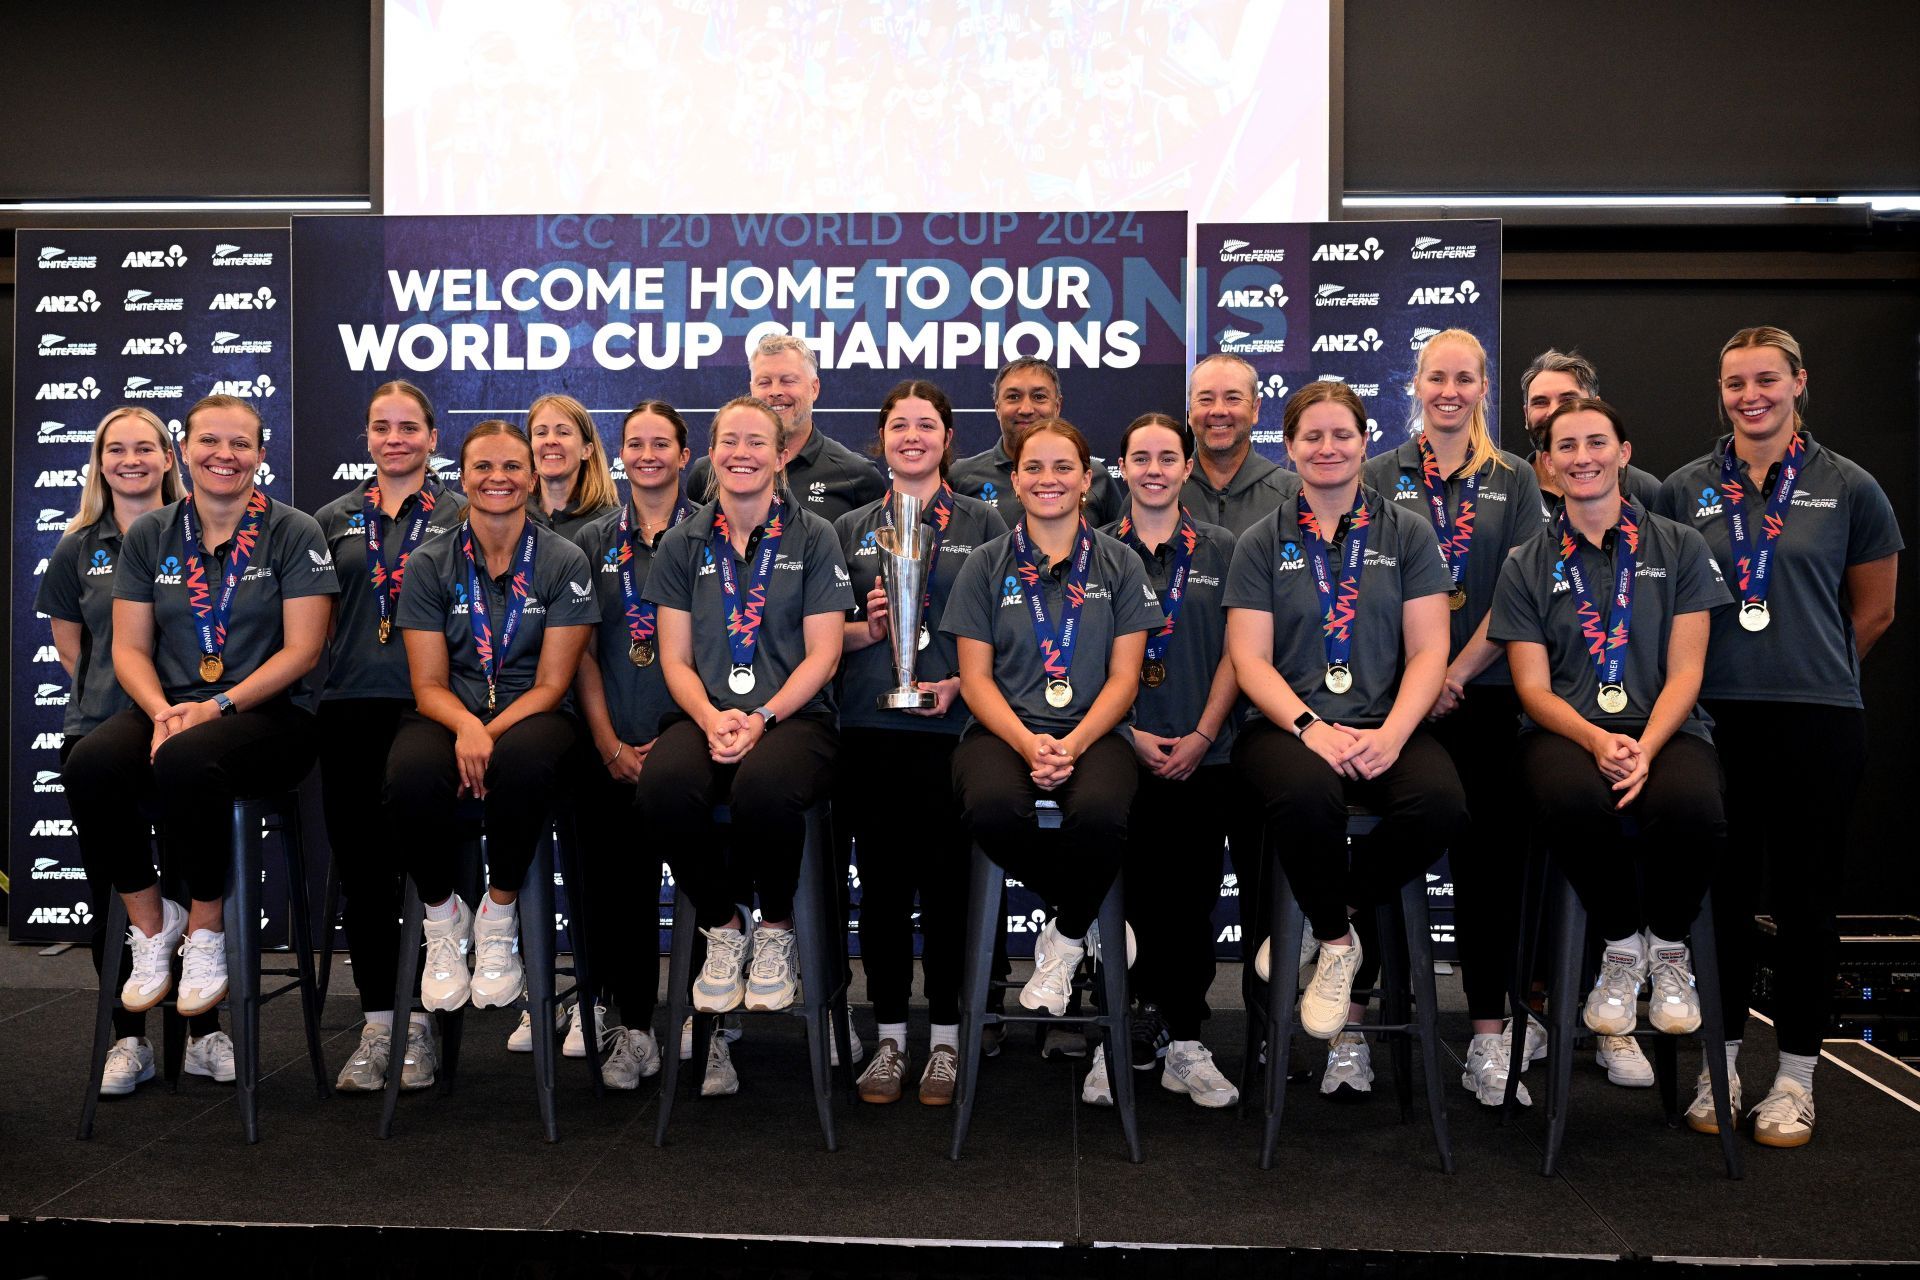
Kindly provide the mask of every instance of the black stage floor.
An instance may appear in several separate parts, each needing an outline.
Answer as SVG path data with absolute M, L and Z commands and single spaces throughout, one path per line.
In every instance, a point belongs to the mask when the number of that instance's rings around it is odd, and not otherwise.
M 1176 1267 L 1221 1276 L 1258 1264 L 1264 1274 L 1376 1274 L 1385 1252 L 1388 1272 L 1507 1274 L 1529 1254 L 1531 1274 L 1583 1269 L 1574 1260 L 1920 1260 L 1920 1076 L 1860 1045 L 1834 1044 L 1818 1075 L 1819 1138 L 1796 1153 L 1746 1146 L 1746 1179 L 1726 1180 L 1715 1140 L 1665 1126 L 1654 1090 L 1618 1090 L 1582 1054 L 1562 1173 L 1539 1175 L 1544 1120 L 1537 1110 L 1506 1127 L 1463 1092 L 1449 1058 L 1447 1094 L 1458 1172 L 1439 1173 L 1422 1106 L 1400 1124 L 1383 1053 L 1376 1099 L 1363 1106 L 1332 1106 L 1307 1084 L 1292 1087 L 1277 1167 L 1258 1170 L 1256 1112 L 1205 1111 L 1153 1084 L 1140 1091 L 1145 1164 L 1127 1163 L 1112 1112 L 1079 1102 L 1080 1063 L 1039 1058 L 1025 1029 L 982 1071 L 982 1097 L 964 1162 L 947 1160 L 951 1113 L 907 1100 L 890 1108 L 841 1104 L 839 1153 L 824 1152 L 808 1095 L 798 1020 L 754 1017 L 735 1055 L 744 1084 L 736 1098 L 680 1102 L 667 1148 L 653 1146 L 657 1082 L 595 1102 L 575 1061 L 560 1064 L 560 1144 L 540 1140 L 527 1057 L 504 1051 L 511 1012 L 471 1014 L 457 1095 L 407 1095 L 393 1140 L 376 1137 L 377 1098 L 315 1096 L 293 1004 L 280 1000 L 266 1010 L 261 1144 L 243 1143 L 230 1088 L 187 1076 L 176 1095 L 157 1083 L 101 1105 L 94 1141 L 74 1140 L 93 1002 L 78 952 L 47 961 L 14 946 L 0 958 L 0 1214 L 8 1219 L 0 1260 L 5 1275 L 64 1254 L 98 1222 L 312 1224 L 554 1233 L 531 1237 L 451 1236 L 499 1264 L 510 1258 L 657 1259 L 670 1271 L 758 1269 L 772 1245 L 747 1243 L 697 1262 L 680 1236 L 1046 1246 L 1017 1265 L 1036 1274 L 1069 1274 L 1081 1259 L 1139 1259 L 1132 1271 L 1177 1265 L 1171 1255 L 1103 1246 L 1226 1246 L 1287 1253 L 1185 1255 Z M 224 1248 L 274 1257 L 297 1275 L 316 1247 L 406 1252 L 408 1234 L 223 1232 Z M 1242 1054 L 1236 970 L 1223 964 L 1208 1041 L 1236 1079 Z M 342 962 L 324 1024 L 333 1069 L 349 1054 L 357 1023 L 350 974 Z M 1767 1027 L 1756 1024 L 1744 1064 L 1752 1098 L 1765 1089 L 1773 1045 Z M 1001 1253 L 946 1249 L 939 1274 L 1002 1273 Z M 1466 1040 L 1457 980 L 1442 977 L 1444 1025 L 1456 1057 Z M 880 1250 L 865 1274 L 928 1272 L 930 1255 Z M 846 1268 L 848 1253 L 827 1264 L 781 1247 L 777 1257 L 812 1274 Z M 430 1255 L 439 1230 L 414 1239 Z

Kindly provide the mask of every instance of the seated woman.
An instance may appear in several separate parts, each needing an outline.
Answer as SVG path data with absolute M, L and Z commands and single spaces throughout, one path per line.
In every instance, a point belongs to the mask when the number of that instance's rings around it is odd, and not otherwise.
M 1580 397 L 1558 407 L 1542 428 L 1567 499 L 1552 527 L 1524 544 L 1502 568 L 1488 638 L 1506 643 L 1515 685 L 1526 717 L 1521 754 L 1538 833 L 1551 845 L 1603 940 L 1598 978 L 1585 1003 L 1584 1022 L 1598 1036 L 1624 1036 L 1636 1029 L 1638 990 L 1650 985 L 1649 1020 L 1658 1031 L 1688 1035 L 1702 1020 L 1686 941 L 1725 839 L 1721 769 L 1697 700 L 1705 665 L 1712 610 L 1733 602 L 1700 534 L 1622 497 L 1620 477 L 1633 452 L 1618 413 L 1601 400 Z M 1625 817 L 1637 820 L 1640 840 L 1625 841 Z

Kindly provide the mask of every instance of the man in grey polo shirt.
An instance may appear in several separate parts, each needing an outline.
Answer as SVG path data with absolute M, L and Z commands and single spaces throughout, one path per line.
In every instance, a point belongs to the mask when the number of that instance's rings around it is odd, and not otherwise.
M 787 333 L 765 335 L 755 347 L 749 363 L 749 392 L 775 409 L 787 430 L 786 480 L 799 506 L 830 523 L 842 515 L 879 498 L 887 487 L 878 464 L 813 428 L 813 411 L 821 390 L 816 356 L 804 341 Z M 689 472 L 687 493 L 695 502 L 710 501 L 712 465 L 706 456 L 697 459 Z
M 1543 518 L 1551 519 L 1561 504 L 1561 488 L 1539 434 L 1549 416 L 1562 404 L 1576 398 L 1598 398 L 1597 371 L 1590 360 L 1576 352 L 1566 353 L 1550 348 L 1536 357 L 1522 376 L 1520 397 L 1528 434 L 1528 441 L 1514 443 L 1527 449 L 1539 485 Z M 1623 476 L 1622 493 L 1648 511 L 1658 506 L 1661 486 L 1659 478 L 1629 463 Z
M 993 385 L 994 407 L 1002 436 L 992 449 L 954 462 L 947 478 L 956 492 L 980 499 L 994 507 L 1011 526 L 1022 514 L 1012 488 L 1013 450 L 1021 432 L 1035 421 L 1063 414 L 1058 371 L 1049 362 L 1035 357 L 1022 357 L 1009 362 L 997 372 Z M 1086 499 L 1086 518 L 1096 528 L 1111 524 L 1126 513 L 1126 490 L 1116 471 L 1101 457 L 1092 458 L 1092 483 Z
M 1240 536 L 1301 489 L 1299 476 L 1257 453 L 1251 444 L 1260 409 L 1257 372 L 1250 363 L 1234 355 L 1216 354 L 1205 357 L 1195 365 L 1190 380 L 1188 421 L 1197 442 L 1197 463 L 1181 494 L 1182 503 L 1198 518 L 1223 527 Z

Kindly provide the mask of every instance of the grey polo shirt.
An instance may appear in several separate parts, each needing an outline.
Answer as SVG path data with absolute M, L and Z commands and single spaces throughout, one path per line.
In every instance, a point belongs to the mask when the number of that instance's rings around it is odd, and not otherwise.
M 121 554 L 122 535 L 110 510 L 91 525 L 64 534 L 52 554 L 35 597 L 35 609 L 46 616 L 81 625 L 80 650 L 63 721 L 63 732 L 69 740 L 79 738 L 112 716 L 134 704 L 117 683 L 112 660 L 112 607 L 116 566 Z
M 1225 593 L 1236 537 L 1227 529 L 1195 518 L 1196 540 L 1176 627 L 1164 659 L 1167 677 L 1157 688 L 1141 683 L 1133 714 L 1133 725 L 1155 735 L 1178 738 L 1194 731 L 1200 722 L 1217 668 L 1225 650 Z M 1152 551 L 1122 538 L 1119 521 L 1103 531 L 1126 544 L 1140 561 L 1147 580 L 1165 609 L 1169 606 L 1167 591 L 1173 572 L 1174 550 L 1171 541 Z M 1239 716 L 1230 714 L 1202 762 L 1210 765 L 1228 763 Z
M 338 592 L 332 556 L 313 517 L 270 498 L 259 537 L 235 594 L 222 656 L 224 668 L 220 679 L 206 684 L 200 677 L 201 648 L 186 585 L 185 552 L 177 501 L 141 516 L 126 532 L 113 598 L 152 604 L 156 634 L 154 662 L 164 692 L 171 702 L 207 700 L 238 685 L 284 645 L 282 601 Z M 230 547 L 222 547 L 223 556 L 203 558 L 208 587 L 216 600 Z M 288 691 L 296 700 L 305 699 L 304 682 L 296 682 Z
M 1024 515 L 1012 486 L 1013 463 L 1002 439 L 987 451 L 954 462 L 949 471 L 949 482 L 956 491 L 977 498 L 993 507 L 1010 524 Z M 1128 501 L 1126 487 L 1117 470 L 1103 459 L 1096 457 L 1092 459 L 1092 478 L 1084 514 L 1091 525 L 1099 527 L 1115 522 L 1126 513 Z
M 993 678 L 1013 711 L 1031 732 L 1063 736 L 1080 724 L 1105 684 L 1112 643 L 1117 637 L 1164 627 L 1164 613 L 1135 553 L 1123 543 L 1096 531 L 1069 677 L 1073 696 L 1067 708 L 1053 708 L 1045 699 L 1046 678 L 1030 612 L 1016 568 L 1016 558 L 1010 533 L 997 538 L 971 559 L 956 584 L 941 622 L 948 635 L 983 641 L 993 646 Z M 1071 562 L 1053 565 L 1035 548 L 1049 621 L 1058 627 Z
M 844 514 L 879 498 L 886 488 L 886 476 L 877 463 L 825 434 L 816 422 L 805 444 L 785 467 L 785 480 L 799 507 L 831 524 Z M 696 503 L 711 501 L 712 467 L 710 457 L 700 457 L 694 462 L 688 476 L 686 494 Z
M 1538 482 L 1530 463 L 1502 450 L 1499 462 L 1489 461 L 1480 469 L 1472 536 L 1463 581 L 1468 601 L 1460 610 L 1450 610 L 1450 659 L 1457 657 L 1489 611 L 1502 567 L 1510 552 L 1544 527 Z M 1367 461 L 1364 472 L 1365 484 L 1386 496 L 1391 504 L 1418 513 L 1439 540 L 1423 479 L 1418 438 Z M 1512 680 L 1504 650 L 1471 684 L 1510 685 Z M 1444 489 L 1450 522 L 1457 519 L 1466 476 L 1458 474 L 1445 480 Z
M 1665 683 L 1667 654 L 1673 619 L 1680 614 L 1712 610 L 1731 603 L 1731 597 L 1702 537 L 1689 528 L 1630 504 L 1640 532 L 1629 628 L 1628 654 L 1623 676 L 1629 705 L 1619 715 L 1607 715 L 1596 702 L 1600 682 L 1584 639 L 1558 533 L 1546 529 L 1526 542 L 1505 565 L 1496 592 L 1488 638 L 1500 642 L 1524 641 L 1545 645 L 1549 658 L 1551 691 L 1592 723 L 1619 732 L 1637 731 L 1647 720 Z M 1610 533 L 1603 551 L 1576 535 L 1578 555 L 1605 622 L 1611 602 L 1613 575 L 1618 562 L 1617 540 Z M 1710 740 L 1709 725 L 1696 704 L 1681 729 Z M 1523 715 L 1523 730 L 1538 727 Z
M 396 616 L 398 629 L 440 633 L 448 646 L 449 687 L 470 712 L 484 720 L 491 718 L 486 708 L 487 680 L 473 641 L 468 596 L 468 564 L 461 546 L 465 530 L 457 527 L 446 535 L 424 544 L 410 558 Z M 521 620 L 510 648 L 504 653 L 496 683 L 496 714 L 535 684 L 544 633 L 549 628 L 592 625 L 597 618 L 592 582 L 584 554 L 573 543 L 530 520 L 537 531 L 532 569 Z M 512 567 L 499 577 L 487 574 L 483 558 L 480 577 L 494 631 L 494 644 L 500 643 L 508 609 Z
M 1806 456 L 1776 549 L 1768 590 L 1771 624 L 1760 633 L 1740 628 L 1735 609 L 1715 613 L 1702 697 L 1788 701 L 1861 708 L 1860 672 L 1855 637 L 1843 596 L 1846 569 L 1900 552 L 1904 545 L 1892 506 L 1877 481 L 1860 466 L 1817 443 L 1808 433 Z M 1719 565 L 1737 573 L 1720 492 L 1722 458 L 1731 437 L 1722 437 L 1713 451 L 1676 470 L 1663 485 L 1659 511 L 1699 532 Z M 1744 462 L 1738 463 L 1755 532 L 1778 474 L 1775 470 L 1756 484 Z
M 1451 581 L 1428 520 L 1363 487 L 1371 520 L 1351 635 L 1350 667 L 1353 683 L 1345 694 L 1334 694 L 1324 684 L 1327 667 L 1323 610 L 1298 524 L 1302 496 L 1294 496 L 1238 540 L 1228 579 L 1227 608 L 1256 610 L 1273 615 L 1273 665 L 1294 692 L 1321 718 L 1358 727 L 1378 727 L 1391 713 L 1403 670 L 1402 609 L 1405 600 L 1448 593 Z M 1341 577 L 1343 540 L 1328 550 L 1335 589 Z
M 915 669 L 918 680 L 938 681 L 958 672 L 955 638 L 941 630 L 941 620 L 963 567 L 989 543 L 1006 533 L 1007 527 L 999 512 L 982 501 L 957 493 L 930 589 L 932 604 L 924 622 L 930 634 L 928 647 L 918 651 Z M 966 705 L 958 698 L 946 716 L 936 718 L 877 708 L 876 699 L 895 687 L 891 639 L 846 655 L 841 666 L 841 725 L 867 728 L 959 734 L 967 721 Z M 866 621 L 866 598 L 884 560 L 876 532 L 887 524 L 880 499 L 837 519 L 834 526 L 852 581 L 855 621 Z M 930 504 L 924 507 L 922 523 L 931 526 L 935 514 Z
M 552 530 L 568 541 L 575 541 L 580 530 L 610 512 L 617 512 L 618 504 L 607 504 L 581 509 L 570 508 L 555 512 L 538 511 L 530 503 L 527 509 L 528 517 L 545 527 Z
M 675 708 L 658 658 L 646 667 L 635 666 L 628 655 L 631 643 L 620 576 L 620 510 L 616 508 L 580 528 L 574 538 L 592 568 L 598 614 L 596 630 L 598 662 L 611 723 L 620 741 L 639 745 L 651 742 L 658 734 L 662 717 Z M 671 529 L 661 531 L 650 544 L 643 535 L 633 538 L 633 574 L 643 599 L 657 549 Z
M 1250 451 L 1224 490 L 1215 488 L 1198 462 L 1182 490 L 1181 502 L 1199 519 L 1224 527 L 1238 537 L 1276 510 L 1285 500 L 1301 492 L 1301 480 L 1297 473 L 1282 467 L 1255 451 Z
M 804 619 L 821 614 L 843 615 L 855 605 L 851 581 L 830 523 L 809 511 L 787 507 L 788 522 L 772 567 L 753 659 L 756 686 L 744 695 L 732 692 L 728 683 L 732 662 L 724 600 L 711 545 L 717 503 L 711 503 L 670 530 L 657 546 L 643 598 L 661 606 L 691 613 L 694 662 L 714 708 L 750 711 L 764 704 L 782 688 L 806 656 Z M 751 586 L 751 572 L 765 526 L 751 531 L 745 558 L 735 556 L 736 580 L 743 599 Z M 800 714 L 834 714 L 833 681 L 829 682 L 802 707 Z
M 385 645 L 379 642 L 376 590 L 366 560 L 367 493 L 376 481 L 371 479 L 322 507 L 315 515 L 333 557 L 339 593 L 329 651 L 329 667 L 320 698 L 380 698 L 413 700 L 404 643 L 396 631 Z M 423 492 L 431 492 L 436 503 L 416 551 L 461 525 L 467 504 L 429 473 Z M 406 530 L 417 510 L 421 495 L 415 493 L 404 501 L 397 516 L 386 520 L 381 543 L 381 558 L 390 575 L 397 567 Z

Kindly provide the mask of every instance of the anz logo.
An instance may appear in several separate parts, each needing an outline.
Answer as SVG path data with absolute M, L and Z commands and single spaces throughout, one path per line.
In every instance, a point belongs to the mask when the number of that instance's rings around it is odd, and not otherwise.
M 1305 562 L 1301 549 L 1295 541 L 1287 540 L 1280 548 L 1280 560 L 1276 571 L 1289 571 L 1304 570 Z
M 997 504 L 998 492 L 995 485 L 990 481 L 983 484 L 979 497 L 984 501 Z
M 1381 350 L 1384 344 L 1377 329 L 1369 327 L 1358 334 L 1325 333 L 1316 337 L 1310 349 L 1315 352 L 1375 352 Z
M 1723 508 L 1718 491 L 1714 486 L 1701 489 L 1694 518 L 1698 519 L 1722 514 Z
M 178 557 L 168 555 L 161 563 L 154 579 L 155 584 L 178 586 L 182 584 L 182 566 Z
M 1376 237 L 1369 236 L 1359 243 L 1326 243 L 1317 247 L 1312 256 L 1312 261 L 1374 261 L 1383 257 L 1384 251 Z
M 1015 575 L 1009 574 L 1003 578 L 1003 596 L 1001 602 L 1002 607 L 1025 603 L 1018 579 Z
M 1417 287 L 1411 292 L 1406 305 L 1459 305 L 1476 303 L 1481 295 L 1473 280 L 1463 280 L 1458 286 L 1441 286 Z
M 1412 478 L 1403 472 L 1399 477 L 1395 487 L 1394 500 L 1399 501 L 1409 501 L 1416 500 L 1419 496 L 1418 488 Z
M 1556 560 L 1551 571 L 1552 583 L 1550 594 L 1558 594 L 1571 590 L 1570 584 L 1566 576 L 1564 560 Z
M 96 576 L 111 575 L 113 571 L 113 561 L 107 550 L 103 548 L 96 550 L 90 559 L 89 565 L 85 572 L 85 576 Z

